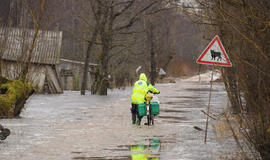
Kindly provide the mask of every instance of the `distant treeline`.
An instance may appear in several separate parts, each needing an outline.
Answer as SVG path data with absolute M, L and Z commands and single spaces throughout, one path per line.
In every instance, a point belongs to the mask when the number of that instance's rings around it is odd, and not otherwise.
M 158 56 L 158 67 L 166 67 L 167 61 L 175 57 L 189 62 L 187 63 L 193 63 L 194 58 L 201 52 L 201 37 L 199 28 L 195 25 L 192 22 L 187 16 L 183 14 L 172 4 L 170 8 L 163 9 L 162 11 L 155 11 L 156 13 L 150 13 L 153 10 L 158 7 L 161 8 L 160 4 L 148 9 L 148 13 L 145 13 L 154 25 L 156 46 L 155 50 Z M 45 5 L 47 11 L 46 16 L 43 20 L 44 25 L 41 28 L 45 30 L 59 30 L 63 31 L 63 40 L 61 53 L 61 57 L 64 58 L 84 61 L 87 45 L 84 40 L 88 38 L 88 34 L 91 33 L 91 27 L 88 31 L 84 19 L 88 21 L 94 25 L 95 21 L 90 12 L 86 12 L 88 8 L 91 11 L 91 7 L 87 1 L 83 0 L 63 0 L 59 1 L 53 0 L 46 0 Z M 0 0 L 0 22 L 2 26 L 19 27 L 33 28 L 33 19 L 28 11 L 27 7 L 37 8 L 35 12 L 39 12 L 41 0 Z M 145 33 L 146 35 L 145 25 L 146 19 L 141 15 L 133 26 L 125 31 L 134 33 L 119 37 L 117 39 L 122 42 L 128 40 L 131 42 L 127 44 L 129 48 L 122 53 L 130 53 L 129 49 L 131 49 L 134 54 L 144 54 L 136 59 L 137 56 L 133 56 L 134 61 L 141 61 L 141 59 L 148 59 L 145 41 Z M 96 53 L 91 56 L 90 61 L 96 62 L 96 55 L 99 50 L 97 46 L 92 52 Z M 127 12 L 136 12 L 136 8 L 139 8 L 139 1 L 135 0 L 134 3 L 137 3 Z M 124 15 L 123 19 L 116 21 L 119 23 L 126 21 Z M 152 0 L 144 1 L 145 5 Z M 116 52 L 119 50 L 113 51 L 111 52 Z M 137 64 L 137 62 L 131 64 Z M 146 69 L 149 66 L 145 66 Z M 143 5 L 140 0 L 141 5 Z M 145 62 L 140 63 L 144 64 Z

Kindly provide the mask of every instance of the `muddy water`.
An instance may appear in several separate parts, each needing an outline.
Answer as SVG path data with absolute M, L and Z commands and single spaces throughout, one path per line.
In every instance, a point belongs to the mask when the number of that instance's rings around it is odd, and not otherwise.
M 4 141 L 0 142 L 0 160 L 33 160 L 40 159 L 65 160 L 72 159 L 76 160 L 123 159 L 151 159 L 155 160 L 160 159 L 168 160 L 185 159 L 219 159 L 221 155 L 236 152 L 236 147 L 232 139 L 217 140 L 212 128 L 211 121 L 209 126 L 208 143 L 204 145 L 204 132 L 195 130 L 192 126 L 197 126 L 204 129 L 206 118 L 200 110 L 206 110 L 208 99 L 209 85 L 207 81 L 199 83 L 191 80 L 180 80 L 175 84 L 158 84 L 156 87 L 160 89 L 161 93 L 159 97 L 161 104 L 161 113 L 155 120 L 155 126 L 137 126 L 131 125 L 130 114 L 130 102 L 129 97 L 131 93 L 131 87 L 124 90 L 117 90 L 110 92 L 107 97 L 89 95 L 80 97 L 79 92 L 66 92 L 62 95 L 35 95 L 30 98 L 20 118 L 14 119 L 0 120 L 0 123 L 11 129 L 11 135 Z M 223 85 L 215 82 L 213 93 L 212 104 L 211 108 L 213 113 L 220 113 L 227 104 L 227 100 Z

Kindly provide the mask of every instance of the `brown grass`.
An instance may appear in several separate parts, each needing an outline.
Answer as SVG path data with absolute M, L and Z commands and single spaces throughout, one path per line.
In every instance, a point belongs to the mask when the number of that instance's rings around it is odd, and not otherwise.
M 187 62 L 182 59 L 178 58 L 176 58 L 172 60 L 169 64 L 167 68 L 167 73 L 171 76 L 176 77 L 187 76 L 191 76 L 195 74 L 196 72 L 196 67 L 194 65 Z

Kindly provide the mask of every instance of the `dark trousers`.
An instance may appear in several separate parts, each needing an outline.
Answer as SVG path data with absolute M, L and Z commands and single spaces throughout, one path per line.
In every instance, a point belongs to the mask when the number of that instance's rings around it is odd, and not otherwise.
M 139 116 L 138 107 L 138 105 L 136 104 L 131 104 L 131 110 L 132 118 L 132 122 L 134 125 L 136 121 L 136 117 L 140 120 L 143 118 Z

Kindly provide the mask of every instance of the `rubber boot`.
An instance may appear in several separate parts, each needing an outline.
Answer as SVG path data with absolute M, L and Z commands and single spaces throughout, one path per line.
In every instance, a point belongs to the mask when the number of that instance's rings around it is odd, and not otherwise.
M 136 125 L 140 126 L 141 122 L 141 119 L 139 118 L 137 118 L 136 123 Z
M 136 115 L 132 114 L 132 124 L 135 124 L 136 122 Z

